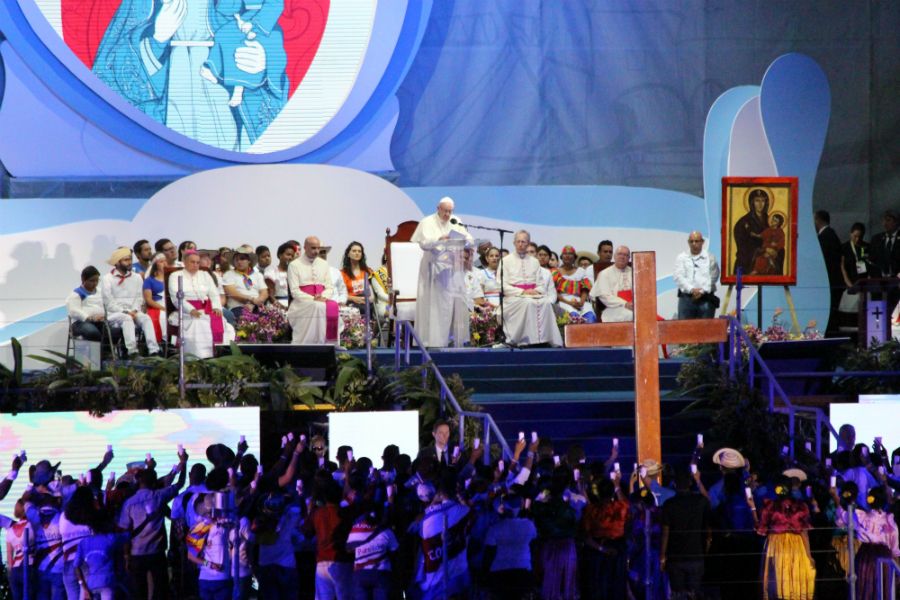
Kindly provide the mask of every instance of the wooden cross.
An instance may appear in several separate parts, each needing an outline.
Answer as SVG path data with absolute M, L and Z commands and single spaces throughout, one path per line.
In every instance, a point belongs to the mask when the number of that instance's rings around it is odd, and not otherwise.
M 661 449 L 659 386 L 659 359 L 658 348 L 660 344 L 679 344 L 723 342 L 727 340 L 727 319 L 702 319 L 657 321 L 657 300 L 655 252 L 633 252 L 633 273 L 634 322 L 585 324 L 566 326 L 565 331 L 565 347 L 632 346 L 634 351 L 636 399 L 636 428 L 638 457 L 639 461 L 650 459 L 662 462 Z

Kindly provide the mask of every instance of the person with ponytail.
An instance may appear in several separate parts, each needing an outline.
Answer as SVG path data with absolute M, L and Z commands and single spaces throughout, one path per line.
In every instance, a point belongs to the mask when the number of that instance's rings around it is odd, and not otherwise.
M 803 500 L 794 499 L 791 494 L 791 482 L 785 475 L 777 480 L 774 500 L 766 500 L 760 513 L 757 532 L 767 537 L 762 567 L 763 575 L 763 600 L 787 599 L 796 600 L 812 600 L 814 596 L 815 580 L 815 564 L 811 554 L 808 531 L 811 526 L 809 509 Z

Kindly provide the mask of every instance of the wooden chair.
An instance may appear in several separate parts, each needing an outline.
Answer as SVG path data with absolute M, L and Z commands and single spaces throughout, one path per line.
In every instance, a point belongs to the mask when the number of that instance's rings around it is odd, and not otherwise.
M 414 315 L 418 281 L 418 264 L 421 259 L 422 251 L 417 244 L 409 242 L 418 225 L 418 221 L 404 221 L 397 226 L 396 233 L 392 234 L 389 227 L 385 232 L 385 251 L 387 271 L 392 285 L 390 313 L 393 321 L 399 318 L 411 320 Z

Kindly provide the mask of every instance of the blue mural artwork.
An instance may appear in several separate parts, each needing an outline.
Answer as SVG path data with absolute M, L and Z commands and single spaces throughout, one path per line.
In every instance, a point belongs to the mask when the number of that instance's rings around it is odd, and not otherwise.
M 237 163 L 328 162 L 340 153 L 355 152 L 361 163 L 385 170 L 393 169 L 384 133 L 397 122 L 396 92 L 417 49 L 430 12 L 429 1 L 313 0 L 266 1 L 247 13 L 233 10 L 225 0 L 25 0 L 0 4 L 0 26 L 7 40 L 0 53 L 10 73 L 0 111 L 0 125 L 8 134 L 0 145 L 0 158 L 8 171 L 19 177 L 54 175 L 65 169 L 50 157 L 26 153 L 13 142 L 26 135 L 41 141 L 72 141 L 72 154 L 89 154 L 78 141 L 84 132 L 96 141 L 89 149 L 110 160 L 84 160 L 72 175 L 169 175 Z M 30 96 L 40 99 L 26 106 L 16 100 Z

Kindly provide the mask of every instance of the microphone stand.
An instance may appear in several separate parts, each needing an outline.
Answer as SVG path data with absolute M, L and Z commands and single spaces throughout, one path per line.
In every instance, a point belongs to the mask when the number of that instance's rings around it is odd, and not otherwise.
M 503 239 L 505 233 L 514 233 L 513 231 L 501 228 L 465 224 L 457 221 L 457 224 L 463 227 L 495 232 L 499 233 L 500 243 L 500 260 L 498 264 L 498 268 L 500 276 L 499 308 L 501 313 L 500 326 L 500 336 L 502 339 L 502 343 L 506 343 L 505 327 L 502 320 L 504 317 L 504 299 L 505 295 L 504 288 L 504 275 L 505 271 L 502 266 Z M 508 347 L 513 350 L 511 346 Z

